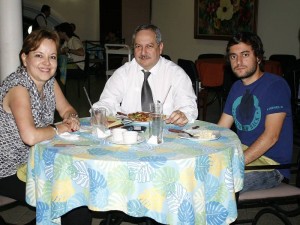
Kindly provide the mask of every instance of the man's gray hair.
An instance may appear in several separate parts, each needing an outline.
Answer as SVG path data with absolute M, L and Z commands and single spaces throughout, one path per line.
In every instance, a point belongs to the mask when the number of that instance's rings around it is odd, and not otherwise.
M 132 43 L 134 46 L 135 42 L 136 35 L 139 31 L 144 30 L 152 30 L 156 35 L 156 43 L 159 45 L 162 41 L 162 37 L 160 29 L 156 26 L 152 24 L 142 24 L 144 25 L 139 25 L 135 30 L 132 37 Z

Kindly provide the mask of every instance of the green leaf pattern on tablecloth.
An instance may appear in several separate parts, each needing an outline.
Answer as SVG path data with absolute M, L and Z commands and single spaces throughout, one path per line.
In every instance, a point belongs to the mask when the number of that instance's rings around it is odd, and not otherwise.
M 118 192 L 122 194 L 127 195 L 134 192 L 135 191 L 134 188 L 132 180 L 129 179 L 129 172 L 126 166 L 119 166 L 115 168 L 108 174 L 108 183 L 109 189 L 113 192 Z
M 174 185 L 178 180 L 179 179 L 179 175 L 178 171 L 173 168 L 169 167 L 164 167 L 164 168 L 157 170 L 156 175 L 154 179 L 154 184 L 156 189 L 160 190 L 165 197 L 169 191 L 170 192 L 173 191 Z

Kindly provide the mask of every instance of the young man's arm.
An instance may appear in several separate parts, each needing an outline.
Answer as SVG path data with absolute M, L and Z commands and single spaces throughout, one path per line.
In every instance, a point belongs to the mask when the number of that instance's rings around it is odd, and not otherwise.
M 232 116 L 225 113 L 222 113 L 221 117 L 218 123 L 217 124 L 222 127 L 229 128 L 231 128 L 232 124 L 233 126 L 234 120 Z
M 278 140 L 283 124 L 284 120 L 286 116 L 286 113 L 282 112 L 283 113 L 276 113 L 267 115 L 265 125 L 265 129 L 264 131 L 255 142 L 244 151 L 245 160 L 245 164 L 247 165 L 261 156 L 273 146 Z

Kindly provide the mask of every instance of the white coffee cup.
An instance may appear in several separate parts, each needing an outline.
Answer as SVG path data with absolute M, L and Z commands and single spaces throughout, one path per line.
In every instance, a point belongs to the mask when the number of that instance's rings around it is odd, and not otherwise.
M 112 130 L 112 138 L 114 142 L 123 142 L 123 133 L 127 131 L 126 129 L 122 128 L 115 128 L 113 129 Z
M 138 132 L 136 131 L 126 131 L 124 132 L 123 133 L 123 143 L 126 144 L 135 144 L 137 142 L 138 138 Z

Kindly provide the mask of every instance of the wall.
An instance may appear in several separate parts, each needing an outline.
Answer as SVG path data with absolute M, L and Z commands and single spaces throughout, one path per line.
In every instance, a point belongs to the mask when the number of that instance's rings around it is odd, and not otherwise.
M 227 41 L 219 40 L 212 40 L 194 39 L 194 0 L 152 0 L 152 23 L 160 27 L 162 32 L 165 48 L 164 52 L 171 56 L 172 60 L 176 62 L 178 58 L 182 58 L 194 60 L 197 58 L 200 53 L 224 53 Z M 300 15 L 299 11 L 300 7 L 300 0 L 294 0 L 284 1 L 280 0 L 259 0 L 258 9 L 258 17 L 257 32 L 264 44 L 265 50 L 265 55 L 267 58 L 272 54 L 280 53 L 285 54 L 292 54 L 299 58 L 299 43 L 298 34 L 300 26 Z
M 100 36 L 99 13 L 99 0 L 88 0 L 84 1 L 80 0 L 41 0 L 23 0 L 23 9 L 33 8 L 32 12 L 33 11 L 40 11 L 41 5 L 46 4 L 51 7 L 51 12 L 50 21 L 54 25 L 58 25 L 54 23 L 67 22 L 74 23 L 76 26 L 76 34 L 80 36 L 82 40 L 99 40 Z M 36 16 L 27 10 L 26 14 L 32 18 Z M 24 9 L 23 12 L 24 15 Z
M 227 41 L 217 40 L 212 40 L 194 39 L 194 0 L 152 0 L 152 22 L 161 28 L 165 47 L 164 53 L 170 55 L 172 59 L 176 62 L 178 58 L 183 58 L 195 60 L 200 53 L 224 53 L 225 48 Z M 299 11 L 300 7 L 300 0 L 290 0 L 286 1 L 278 0 L 259 0 L 258 9 L 258 17 L 257 32 L 264 43 L 265 49 L 267 59 L 271 54 L 279 53 L 286 54 L 294 54 L 299 59 L 299 41 L 300 15 Z M 99 16 L 99 0 L 89 0 L 85 1 L 79 0 L 23 0 L 23 3 L 34 4 L 39 10 L 42 4 L 49 4 L 52 8 L 52 15 L 62 21 L 67 21 L 75 23 L 77 27 L 76 33 L 84 40 L 89 39 L 99 40 L 100 35 Z M 146 7 L 139 3 L 139 8 L 132 5 L 129 0 L 123 0 L 124 14 L 132 13 L 131 17 L 124 16 L 123 34 L 128 44 L 134 27 L 138 24 L 144 23 L 144 19 L 140 17 L 141 12 L 140 9 Z M 131 9 L 126 4 L 131 4 Z
M 124 39 L 125 37 L 125 43 L 129 45 L 133 44 L 132 43 L 132 34 L 134 30 L 138 25 L 143 24 L 150 23 L 150 0 L 122 0 L 122 35 Z

